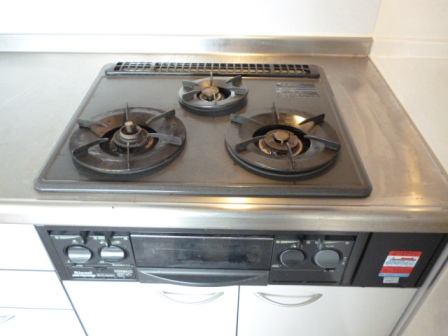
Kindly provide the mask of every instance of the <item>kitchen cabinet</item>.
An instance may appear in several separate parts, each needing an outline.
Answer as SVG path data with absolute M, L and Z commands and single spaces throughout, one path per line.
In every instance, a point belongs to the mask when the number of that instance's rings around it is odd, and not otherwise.
M 69 295 L 86 331 L 89 336 L 118 335 L 139 335 L 143 333 L 150 335 L 176 336 L 181 335 L 210 336 L 235 336 L 237 321 L 238 287 L 206 287 L 202 288 L 177 286 L 172 285 L 144 284 L 133 282 L 99 282 L 77 281 L 64 281 L 64 285 Z
M 35 308 L 62 309 L 72 309 L 69 301 L 65 293 L 55 272 L 35 271 L 14 271 L 0 270 L 0 307 Z
M 89 336 L 135 334 L 139 334 L 146 330 L 150 334 L 176 335 L 263 336 L 282 336 L 331 335 L 335 336 L 368 335 L 373 333 L 377 336 L 388 336 L 416 291 L 416 288 L 370 288 L 315 286 L 255 286 L 202 288 L 134 283 L 65 281 L 64 284 L 71 298 L 77 312 Z
M 0 269 L 33 270 L 53 270 L 53 266 L 41 241 L 33 225 L 0 224 L 0 237 L 7 237 L 7 239 L 2 239 L 0 246 Z
M 55 272 L 51 271 L 16 271 L 0 270 L 0 335 L 6 335 L 10 336 L 17 335 L 32 335 L 36 334 L 50 336 L 57 336 L 61 335 L 70 336 L 83 336 L 85 334 L 73 309 L 65 293 Z
M 304 336 L 327 335 L 338 336 L 365 335 L 388 336 L 416 291 L 415 288 L 404 289 L 396 288 L 325 287 L 321 286 L 262 286 L 248 287 L 240 288 L 238 324 L 238 336 Z
M 3 239 L 0 245 L 0 335 L 17 336 L 28 335 L 63 336 L 84 336 L 85 334 L 57 275 L 34 227 L 30 225 L 22 225 L 0 224 L 0 237 L 10 237 L 14 239 Z
M 4 308 L 0 308 L 0 335 L 11 336 L 37 335 L 54 336 L 80 336 L 85 335 L 73 310 L 34 309 Z

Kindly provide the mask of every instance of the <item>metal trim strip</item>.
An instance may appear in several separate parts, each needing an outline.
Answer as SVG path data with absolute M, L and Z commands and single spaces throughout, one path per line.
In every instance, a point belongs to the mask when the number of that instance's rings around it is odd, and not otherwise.
M 299 55 L 354 56 L 365 57 L 370 54 L 373 39 L 369 37 L 310 37 L 254 36 L 193 36 L 137 35 L 57 35 L 5 34 L 0 36 L 0 51 L 5 52 L 78 52 L 83 53 L 88 52 L 111 53 L 158 53 L 181 54 L 214 54 L 218 53 L 231 54 L 276 54 L 283 55 L 290 54 Z

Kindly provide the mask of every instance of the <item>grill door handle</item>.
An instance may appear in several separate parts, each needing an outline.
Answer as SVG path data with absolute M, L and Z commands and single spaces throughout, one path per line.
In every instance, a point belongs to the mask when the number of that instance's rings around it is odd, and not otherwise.
M 256 292 L 253 294 L 260 299 L 266 302 L 277 306 L 284 307 L 299 307 L 311 304 L 321 298 L 324 295 L 319 293 L 309 295 L 291 296 L 282 295 L 265 293 L 261 292 Z M 282 298 L 293 299 L 299 302 L 291 303 L 285 303 L 278 301 Z
M 213 301 L 217 299 L 222 296 L 225 292 L 218 292 L 201 294 L 185 293 L 179 293 L 164 291 L 157 292 L 163 297 L 176 303 L 194 305 L 205 304 Z
M 189 285 L 201 287 L 231 286 L 236 285 L 263 285 L 267 283 L 269 272 L 267 271 L 252 270 L 248 271 L 232 270 L 195 269 L 170 269 L 148 268 L 146 269 L 138 269 L 138 277 L 141 283 L 166 283 L 180 285 Z
M 3 315 L 5 316 L 0 316 L 0 324 L 4 323 L 10 320 L 16 316 L 14 315 Z

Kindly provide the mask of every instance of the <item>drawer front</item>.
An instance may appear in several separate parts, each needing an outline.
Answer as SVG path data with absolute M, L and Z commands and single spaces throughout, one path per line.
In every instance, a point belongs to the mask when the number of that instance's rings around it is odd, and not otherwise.
M 22 309 L 0 308 L 0 335 L 15 336 L 34 335 L 57 336 L 86 336 L 77 317 L 73 310 L 57 310 L 35 309 Z
M 141 335 L 174 336 L 186 335 L 203 336 L 235 336 L 237 323 L 238 287 L 190 287 L 167 285 L 114 282 L 65 281 L 64 284 L 80 319 L 89 336 L 105 336 Z
M 327 335 L 336 336 L 367 335 L 384 336 L 389 335 L 417 290 L 416 288 L 369 288 L 318 286 L 249 286 L 240 288 L 238 328 L 238 336 L 300 335 L 305 336 Z
M 11 269 L 34 270 L 53 270 L 53 266 L 41 241 L 33 225 L 9 224 L 0 224 L 0 237 L 2 237 L 0 248 L 0 269 Z
M 0 271 L 0 307 L 29 308 L 73 309 L 55 272 L 51 271 Z

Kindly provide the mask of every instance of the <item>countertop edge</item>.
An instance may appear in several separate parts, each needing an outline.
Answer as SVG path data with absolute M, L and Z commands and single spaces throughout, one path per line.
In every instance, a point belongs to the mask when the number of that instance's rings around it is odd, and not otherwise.
M 168 229 L 173 228 L 215 230 L 268 230 L 286 231 L 290 230 L 368 232 L 430 232 L 447 233 L 446 219 L 448 215 L 448 207 L 406 207 L 370 206 L 335 206 L 297 205 L 291 206 L 256 204 L 214 203 L 202 204 L 189 202 L 172 204 L 168 203 L 157 203 L 79 202 L 56 201 L 22 202 L 7 201 L 0 203 L 0 223 L 17 224 L 79 226 L 138 227 Z

